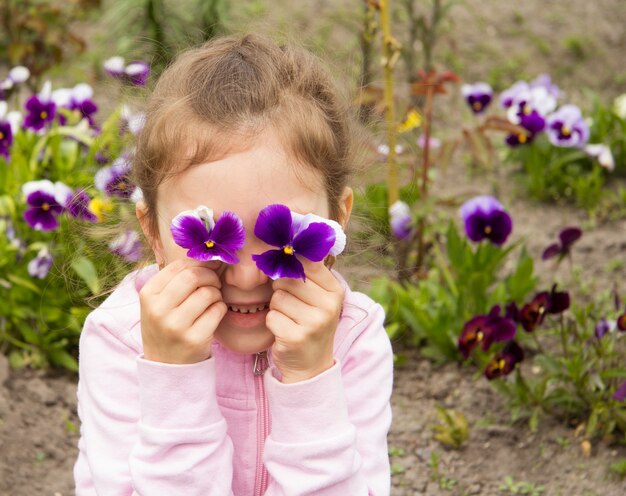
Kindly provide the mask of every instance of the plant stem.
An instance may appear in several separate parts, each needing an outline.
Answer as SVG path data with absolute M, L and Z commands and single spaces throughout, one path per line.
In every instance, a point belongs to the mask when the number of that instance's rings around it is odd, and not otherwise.
M 395 147 L 396 147 L 396 129 L 394 95 L 394 80 L 393 67 L 397 58 L 396 55 L 397 47 L 391 34 L 390 21 L 389 0 L 379 0 L 380 18 L 380 22 L 383 35 L 383 61 L 384 83 L 385 118 L 386 122 L 386 139 L 389 150 L 387 157 L 388 181 L 388 205 L 390 206 L 398 200 L 399 194 L 398 178 Z

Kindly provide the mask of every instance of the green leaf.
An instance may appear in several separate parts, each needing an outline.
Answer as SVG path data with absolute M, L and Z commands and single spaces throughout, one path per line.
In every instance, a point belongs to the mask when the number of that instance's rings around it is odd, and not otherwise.
M 32 291 L 37 294 L 41 294 L 41 289 L 36 285 L 32 282 L 28 280 L 10 273 L 6 275 L 8 280 L 17 285 L 23 287 Z
M 74 270 L 83 280 L 87 285 L 92 293 L 94 295 L 100 292 L 100 282 L 94 264 L 87 257 L 82 256 L 72 261 L 71 265 Z
M 74 372 L 78 371 L 78 364 L 75 358 L 63 349 L 49 349 L 48 352 L 48 356 L 51 362 L 55 364 L 63 367 Z

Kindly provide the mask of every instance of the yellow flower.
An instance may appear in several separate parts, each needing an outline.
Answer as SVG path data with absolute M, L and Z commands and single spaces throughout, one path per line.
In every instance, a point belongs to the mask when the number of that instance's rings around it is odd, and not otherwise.
M 422 117 L 417 110 L 411 109 L 408 113 L 406 117 L 405 121 L 398 125 L 397 129 L 399 133 L 404 133 L 412 130 L 416 128 L 421 126 L 422 122 Z
M 90 201 L 89 208 L 97 217 L 99 222 L 103 221 L 107 213 L 113 209 L 113 204 L 107 199 L 98 198 L 94 198 Z

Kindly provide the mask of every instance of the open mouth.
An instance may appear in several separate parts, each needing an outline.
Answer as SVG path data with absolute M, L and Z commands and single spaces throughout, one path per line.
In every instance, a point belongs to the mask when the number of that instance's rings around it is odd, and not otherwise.
M 266 310 L 269 308 L 269 304 L 259 304 L 257 305 L 228 305 L 229 310 L 237 313 L 246 314 L 252 314 Z

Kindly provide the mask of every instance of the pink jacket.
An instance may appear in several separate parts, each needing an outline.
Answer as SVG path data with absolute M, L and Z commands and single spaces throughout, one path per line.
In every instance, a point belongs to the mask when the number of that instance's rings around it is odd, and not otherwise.
M 283 384 L 266 351 L 251 356 L 231 352 L 214 341 L 211 358 L 195 364 L 181 365 L 148 361 L 143 358 L 138 290 L 158 269 L 153 265 L 128 275 L 104 303 L 87 317 L 80 340 L 79 360 L 78 411 L 81 420 L 79 454 L 74 469 L 77 496 L 96 495 L 188 496 L 325 495 L 349 496 L 390 494 L 390 471 L 386 438 L 391 424 L 390 396 L 392 389 L 393 356 L 390 342 L 383 327 L 384 311 L 366 295 L 350 291 L 342 278 L 335 273 L 346 289 L 343 313 L 335 335 L 335 366 L 313 378 L 294 384 Z

